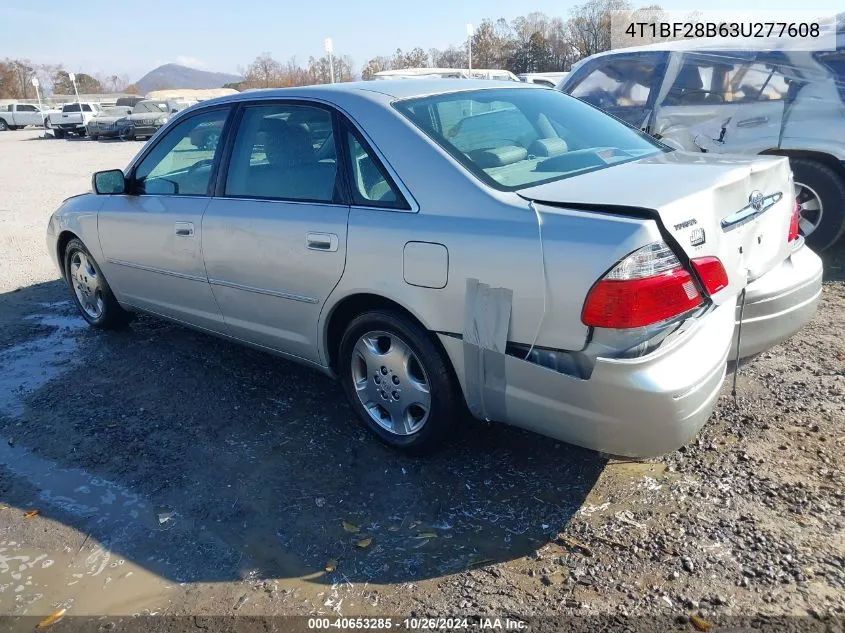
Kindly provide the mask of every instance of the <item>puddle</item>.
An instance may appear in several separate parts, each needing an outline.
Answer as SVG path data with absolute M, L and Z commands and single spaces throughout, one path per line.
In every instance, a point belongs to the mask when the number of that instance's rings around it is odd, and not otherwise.
M 36 324 L 55 328 L 49 334 L 0 350 L 0 367 L 5 368 L 0 375 L 0 413 L 19 418 L 24 412 L 24 398 L 26 394 L 41 387 L 54 378 L 68 370 L 78 360 L 77 349 L 77 333 L 88 326 L 81 317 L 53 313 L 32 315 L 26 318 Z M 66 302 L 52 304 L 44 304 L 41 306 L 58 309 L 64 306 Z

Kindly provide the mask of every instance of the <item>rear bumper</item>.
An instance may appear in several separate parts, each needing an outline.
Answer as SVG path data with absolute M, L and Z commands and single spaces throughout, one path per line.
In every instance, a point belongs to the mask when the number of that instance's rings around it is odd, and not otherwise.
M 809 247 L 801 246 L 779 266 L 747 286 L 741 333 L 741 357 L 746 357 L 763 351 L 786 340 L 806 325 L 815 313 L 822 289 L 823 264 L 820 258 Z M 734 335 L 730 357 L 735 358 L 737 339 Z M 736 305 L 735 324 L 739 326 L 740 306 Z
M 598 358 L 590 379 L 578 379 L 511 356 L 505 356 L 504 371 L 506 422 L 558 439 L 609 454 L 642 458 L 660 455 L 674 450 L 693 439 L 712 413 L 724 378 L 734 325 L 733 305 L 722 305 L 699 320 L 688 329 L 647 356 L 631 359 Z M 450 356 L 461 383 L 465 388 L 463 344 L 459 339 L 441 335 L 440 339 Z

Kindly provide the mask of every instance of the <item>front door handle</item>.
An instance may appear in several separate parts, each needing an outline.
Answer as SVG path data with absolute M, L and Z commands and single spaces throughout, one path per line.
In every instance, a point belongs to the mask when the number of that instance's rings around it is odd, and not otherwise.
M 310 232 L 306 234 L 306 245 L 307 249 L 334 252 L 338 250 L 338 245 L 339 241 L 337 235 L 330 233 Z
M 748 127 L 752 127 L 764 124 L 768 122 L 769 118 L 766 116 L 759 116 L 739 121 L 736 125 L 741 128 Z
M 189 222 L 175 222 L 175 235 L 181 237 L 192 237 L 194 234 L 194 227 L 193 223 Z

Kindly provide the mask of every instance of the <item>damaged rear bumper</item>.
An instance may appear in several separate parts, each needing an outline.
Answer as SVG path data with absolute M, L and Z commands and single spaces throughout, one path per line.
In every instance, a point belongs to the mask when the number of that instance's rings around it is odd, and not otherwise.
M 641 458 L 661 455 L 676 449 L 692 439 L 709 418 L 723 382 L 734 326 L 734 305 L 723 305 L 715 309 L 677 337 L 646 356 L 628 359 L 597 358 L 590 379 L 580 379 L 504 354 L 504 397 L 500 399 L 504 404 L 501 420 L 554 438 L 609 454 Z M 466 394 L 464 346 L 460 339 L 441 334 L 440 339 L 450 357 Z
M 822 289 L 823 264 L 820 258 L 809 248 L 801 246 L 776 268 L 748 285 L 742 319 L 741 340 L 741 357 L 746 357 L 763 351 L 786 340 L 806 325 L 815 313 Z M 736 355 L 736 337 L 731 352 L 731 359 Z M 739 325 L 740 307 L 736 307 L 736 324 Z

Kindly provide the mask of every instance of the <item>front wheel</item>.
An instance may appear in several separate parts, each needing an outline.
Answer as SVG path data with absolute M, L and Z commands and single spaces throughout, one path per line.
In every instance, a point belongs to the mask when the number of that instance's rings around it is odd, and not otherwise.
M 90 325 L 102 329 L 114 329 L 127 325 L 131 316 L 119 306 L 100 268 L 83 243 L 77 239 L 72 239 L 67 245 L 64 256 L 65 277 L 71 291 L 72 298 L 82 316 Z
M 829 167 L 821 163 L 805 159 L 790 159 L 795 183 L 795 193 L 800 215 L 799 228 L 808 245 L 820 252 L 836 243 L 845 230 L 845 179 Z
M 374 311 L 361 314 L 349 324 L 340 345 L 338 370 L 342 384 L 351 405 L 364 425 L 382 441 L 392 447 L 409 453 L 420 454 L 429 452 L 438 446 L 466 413 L 461 392 L 443 351 L 436 344 L 429 333 L 403 314 L 393 311 Z

